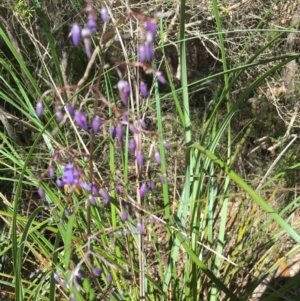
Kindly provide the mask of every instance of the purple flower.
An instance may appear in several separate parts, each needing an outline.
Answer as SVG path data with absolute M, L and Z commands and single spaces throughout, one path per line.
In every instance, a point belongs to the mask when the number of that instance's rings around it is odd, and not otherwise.
M 76 301 L 76 297 L 73 292 L 72 294 L 71 292 L 70 299 L 72 301 Z
M 108 12 L 106 8 L 104 7 L 103 6 L 100 12 L 101 18 L 103 22 L 107 22 L 108 20 Z
M 61 110 L 60 109 L 56 111 L 56 118 L 59 122 L 63 120 L 63 114 Z
M 157 163 L 157 164 L 161 164 L 161 157 L 159 153 L 159 152 L 156 151 L 154 154 L 154 158 Z
M 136 157 L 137 162 L 138 166 L 142 166 L 144 162 L 144 160 L 143 155 L 141 151 L 138 151 Z
M 42 102 L 38 102 L 36 106 L 36 113 L 39 118 L 43 113 L 44 108 Z
M 139 122 L 140 126 L 144 129 L 148 128 L 147 127 L 146 123 L 144 119 L 140 119 Z
M 50 177 L 53 178 L 54 176 L 54 168 L 52 167 L 50 167 L 48 171 Z
M 92 43 L 90 37 L 88 37 L 84 39 L 84 43 L 86 55 L 87 55 L 88 59 L 90 59 L 92 55 Z
M 142 224 L 143 223 L 138 222 L 137 225 L 137 229 L 138 233 L 142 235 L 143 233 L 144 235 L 144 228 Z
M 140 197 L 143 198 L 145 197 L 147 191 L 147 187 L 145 183 L 143 183 L 140 188 L 139 190 L 140 192 Z
M 58 283 L 62 282 L 61 281 L 61 280 L 60 276 L 56 273 L 53 274 L 54 280 Z
M 96 22 L 95 18 L 91 15 L 89 15 L 87 21 L 87 25 L 90 30 L 90 31 L 92 34 L 96 32 L 97 23 Z
M 108 273 L 106 276 L 106 280 L 110 283 L 112 282 L 112 278 L 111 274 Z
M 164 140 L 163 143 L 163 144 L 165 148 L 165 149 L 169 149 L 170 147 L 169 143 L 168 142 Z
M 148 182 L 148 186 L 150 190 L 154 190 L 154 185 L 155 187 L 154 181 L 151 180 Z
M 91 195 L 88 196 L 88 200 L 90 204 L 90 205 L 95 206 L 96 205 L 96 201 L 94 197 Z
M 75 167 L 74 168 L 73 164 L 69 164 L 64 167 L 64 169 L 63 180 L 64 184 L 69 185 L 78 185 L 79 183 L 80 178 L 80 174 L 79 170 Z
M 89 192 L 91 191 L 91 184 L 89 183 L 84 182 L 80 182 L 80 187 L 85 190 Z
M 39 186 L 37 193 L 38 191 L 38 196 L 39 194 L 40 198 L 44 198 L 45 196 L 45 191 L 40 187 Z
M 145 24 L 146 31 L 147 31 L 146 35 L 146 39 L 149 43 L 153 42 L 156 36 L 157 32 L 157 28 L 156 23 L 152 20 L 147 20 Z
M 100 194 L 104 200 L 105 201 L 105 205 L 108 205 L 110 201 L 110 197 L 108 193 L 105 189 L 100 189 L 99 194 L 100 192 Z
M 74 116 L 74 112 L 75 112 L 73 107 L 69 102 L 65 107 L 66 111 L 71 115 L 69 116 Z
M 139 134 L 139 131 L 135 126 L 131 125 L 129 127 L 131 132 L 134 134 Z
M 72 26 L 71 33 L 72 39 L 72 43 L 73 41 L 74 46 L 78 46 L 80 42 L 81 36 L 81 28 L 78 23 L 74 23 Z
M 75 112 L 75 121 L 79 127 L 80 127 L 84 130 L 86 131 L 88 130 L 87 121 L 85 115 L 81 112 L 77 110 Z
M 64 181 L 60 179 L 58 179 L 57 178 L 56 183 L 58 187 L 62 187 L 64 185 Z
M 123 126 L 119 124 L 118 126 L 117 124 L 116 131 L 116 137 L 118 140 L 122 140 L 123 138 Z
M 102 273 L 102 269 L 95 267 L 92 269 L 93 274 L 97 277 L 99 277 Z
M 110 129 L 110 134 L 113 140 L 114 138 L 115 140 L 116 134 L 116 129 L 113 125 Z
M 143 96 L 145 99 L 148 95 L 148 93 L 147 86 L 142 80 L 139 87 L 142 97 Z
M 148 43 L 147 43 L 143 45 L 140 45 L 138 49 L 138 53 L 139 61 L 141 62 L 152 61 L 152 60 L 154 56 L 154 52 L 153 45 Z
M 123 80 L 120 80 L 117 85 L 119 92 L 122 103 L 126 106 L 128 105 L 128 101 L 130 94 L 130 87 L 128 82 Z
M 99 192 L 99 188 L 94 184 L 92 184 L 91 187 L 91 191 L 93 196 L 97 196 L 96 197 L 100 195 Z
M 165 78 L 160 71 L 157 71 L 156 74 L 157 80 L 162 84 L 166 84 L 166 79 Z
M 129 149 L 132 154 L 134 154 L 136 149 L 136 145 L 137 147 L 135 139 L 131 139 L 129 142 Z
M 121 218 L 123 222 L 124 220 L 124 222 L 127 221 L 128 217 L 128 213 L 126 212 L 122 212 Z
M 94 133 L 98 133 L 99 130 L 101 125 L 101 121 L 99 116 L 95 116 L 92 122 L 92 128 Z

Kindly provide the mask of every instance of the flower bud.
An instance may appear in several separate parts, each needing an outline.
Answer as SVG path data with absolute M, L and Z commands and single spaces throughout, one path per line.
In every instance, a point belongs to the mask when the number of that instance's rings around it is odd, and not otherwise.
M 101 18 L 103 22 L 107 22 L 109 18 L 108 16 L 108 12 L 106 8 L 104 7 L 103 6 L 100 12 Z
M 153 21 L 155 20 L 147 20 L 145 23 L 145 28 L 147 32 L 146 35 L 146 39 L 148 43 L 153 42 L 156 36 L 157 32 L 157 27 L 155 22 Z
M 102 269 L 95 267 L 92 269 L 92 273 L 97 277 L 99 277 L 102 273 Z
M 88 200 L 90 204 L 90 205 L 95 206 L 96 206 L 96 202 L 95 198 L 91 195 L 88 196 Z
M 154 185 L 155 187 L 154 181 L 150 180 L 148 183 L 148 187 L 150 190 L 154 190 Z
M 66 111 L 71 115 L 69 116 L 74 116 L 74 112 L 75 112 L 73 107 L 72 104 L 68 103 L 65 107 Z
M 136 145 L 137 147 L 135 139 L 131 139 L 129 142 L 129 152 L 130 150 L 131 154 L 134 154 L 136 149 Z
M 63 115 L 62 110 L 58 109 L 56 112 L 56 118 L 59 122 L 63 120 Z
M 87 121 L 85 116 L 82 112 L 78 111 L 75 111 L 75 121 L 79 127 L 80 127 L 84 130 L 86 131 L 88 130 Z
M 108 273 L 106 276 L 106 280 L 110 283 L 112 282 L 112 278 L 111 274 Z
M 157 80 L 162 84 L 166 84 L 167 83 L 165 78 L 160 71 L 157 71 L 156 74 Z
M 144 233 L 144 229 L 143 225 L 139 222 L 137 224 L 137 230 L 139 234 L 143 235 Z
M 142 166 L 144 162 L 144 160 L 143 155 L 141 151 L 138 151 L 136 157 L 136 159 L 138 166 Z
M 143 198 L 145 197 L 147 191 L 147 187 L 145 183 L 143 183 L 140 188 L 139 190 L 140 194 L 140 197 Z
M 97 24 L 95 18 L 91 15 L 88 16 L 87 25 L 90 30 L 91 34 L 95 33 L 96 32 Z
M 44 198 L 45 196 L 45 191 L 40 187 L 39 186 L 37 193 L 38 191 L 38 194 L 40 198 Z
M 142 80 L 139 87 L 142 97 L 143 96 L 145 99 L 148 95 L 148 93 L 147 86 Z
M 115 140 L 116 134 L 116 129 L 113 125 L 110 129 L 110 134 L 113 140 L 114 138 Z
M 72 26 L 71 33 L 72 39 L 72 43 L 73 41 L 74 46 L 78 46 L 80 42 L 81 36 L 81 28 L 78 23 L 74 23 Z
M 41 116 L 43 113 L 44 108 L 42 102 L 38 102 L 36 106 L 36 113 L 38 117 L 42 117 Z
M 117 124 L 116 131 L 116 137 L 118 140 L 122 140 L 123 138 L 123 126 L 119 124 L 118 126 Z
M 161 157 L 159 153 L 159 152 L 156 151 L 154 155 L 154 158 L 157 164 L 161 164 Z
M 117 85 L 119 92 L 122 103 L 126 106 L 128 105 L 128 101 L 130 94 L 130 87 L 128 82 L 123 80 L 120 80 Z
M 100 192 L 100 194 L 104 200 L 105 201 L 105 205 L 108 205 L 110 202 L 110 197 L 108 193 L 105 189 L 100 189 L 99 194 Z
M 92 128 L 94 133 L 98 133 L 99 130 L 101 125 L 101 121 L 99 116 L 95 116 L 92 122 Z
M 170 147 L 169 143 L 168 142 L 164 140 L 163 143 L 165 149 L 169 149 Z
M 127 221 L 128 217 L 128 213 L 126 212 L 122 212 L 121 218 L 123 222 L 124 220 L 124 222 Z
M 154 56 L 154 52 L 153 45 L 148 43 L 141 45 L 138 47 L 138 53 L 139 61 L 141 62 L 152 61 L 152 60 Z
M 62 282 L 61 281 L 61 280 L 60 276 L 56 273 L 53 274 L 54 280 L 58 283 Z

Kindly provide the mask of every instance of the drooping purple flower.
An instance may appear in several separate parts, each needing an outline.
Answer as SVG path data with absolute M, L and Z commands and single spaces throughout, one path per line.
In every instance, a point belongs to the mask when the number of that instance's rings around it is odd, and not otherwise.
M 161 157 L 159 152 L 157 150 L 154 154 L 154 158 L 157 164 L 161 164 Z
M 96 197 L 100 195 L 99 192 L 99 188 L 94 184 L 92 184 L 91 187 L 91 191 L 93 196 L 97 196 Z
M 134 154 L 136 149 L 137 144 L 136 143 L 135 139 L 131 139 L 129 142 L 129 152 L 130 150 L 131 154 Z
M 53 178 L 54 176 L 54 168 L 52 167 L 50 167 L 48 171 L 50 177 Z
M 63 115 L 62 110 L 58 109 L 56 112 L 56 118 L 59 122 L 63 120 Z
M 146 35 L 146 39 L 148 43 L 149 43 L 153 42 L 156 36 L 157 32 L 157 27 L 155 22 L 153 21 L 155 20 L 147 20 L 145 23 L 145 27 L 147 32 Z
M 139 130 L 133 125 L 130 125 L 129 127 L 131 132 L 134 134 L 139 134 Z
M 127 221 L 128 217 L 128 213 L 126 212 L 122 212 L 121 218 L 123 222 L 124 220 L 124 222 Z
M 110 130 L 110 134 L 113 140 L 114 138 L 115 140 L 116 134 L 116 128 L 113 126 L 111 126 Z
M 39 186 L 37 193 L 38 191 L 38 194 L 40 198 L 44 198 L 45 196 L 45 191 L 40 187 Z
M 63 180 L 64 184 L 69 185 L 77 185 L 79 184 L 80 176 L 80 172 L 73 164 L 69 164 L 64 167 L 64 169 Z
M 147 186 L 148 184 L 148 186 L 150 190 L 154 190 L 154 187 L 155 185 L 153 180 L 149 180 Z
M 145 99 L 148 95 L 148 91 L 147 86 L 142 80 L 139 87 L 142 97 L 143 96 Z
M 42 102 L 38 102 L 36 106 L 36 113 L 38 117 L 42 117 L 41 116 L 43 113 L 44 108 Z
M 101 121 L 99 116 L 95 116 L 92 122 L 92 128 L 94 133 L 98 133 L 99 130 L 101 125 Z
M 128 82 L 124 80 L 120 80 L 117 85 L 119 92 L 120 97 L 123 104 L 126 106 L 128 105 L 128 101 L 130 94 L 130 92 L 131 90 Z
M 165 78 L 160 71 L 157 71 L 156 74 L 157 80 L 162 84 L 166 84 L 167 83 Z
M 84 130 L 86 131 L 88 130 L 87 121 L 85 115 L 81 112 L 77 110 L 76 110 L 74 115 L 75 121 L 79 127 L 80 127 Z
M 106 280 L 110 283 L 112 282 L 112 278 L 111 274 L 108 273 L 106 276 Z
M 76 301 L 76 297 L 73 292 L 72 294 L 71 292 L 70 299 L 72 301 Z
M 65 211 L 64 211 L 66 216 L 70 216 L 72 213 L 71 209 L 70 208 L 66 208 Z
M 85 190 L 89 192 L 91 191 L 91 184 L 89 183 L 84 182 L 80 182 L 80 187 Z
M 143 198 L 145 197 L 147 190 L 147 185 L 144 183 L 143 183 L 140 188 L 139 190 L 140 194 L 140 197 Z
M 106 8 L 104 7 L 103 6 L 100 12 L 101 18 L 103 22 L 107 22 L 108 20 L 108 12 Z
M 124 133 L 123 126 L 119 124 L 118 124 L 116 128 L 116 137 L 118 140 L 122 140 L 123 138 L 123 131 Z
M 67 103 L 65 107 L 66 111 L 71 115 L 69 116 L 72 116 L 73 118 L 75 111 L 73 107 L 72 104 L 68 103 L 68 105 Z
M 136 157 L 137 162 L 138 166 L 142 166 L 144 162 L 144 158 L 143 155 L 141 151 L 138 151 Z
M 61 281 L 61 280 L 60 276 L 56 273 L 54 273 L 53 276 L 54 280 L 58 283 L 62 282 Z
M 95 18 L 91 15 L 89 15 L 87 21 L 87 25 L 90 30 L 91 34 L 94 34 L 96 32 L 97 24 Z
M 92 271 L 94 275 L 94 276 L 99 277 L 102 273 L 102 269 L 98 268 L 99 267 L 94 267 L 92 270 Z
M 78 46 L 80 42 L 81 36 L 81 28 L 79 24 L 78 23 L 74 23 L 72 26 L 71 32 L 72 40 L 74 46 Z
M 139 234 L 143 235 L 144 233 L 144 228 L 142 224 L 143 223 L 138 222 L 137 225 L 137 230 Z
M 99 194 L 101 195 L 105 202 L 105 205 L 108 205 L 110 202 L 110 197 L 108 193 L 105 189 L 100 189 Z
M 96 201 L 94 197 L 91 195 L 89 195 L 88 198 L 89 203 L 93 206 L 95 206 L 96 205 Z
M 153 57 L 154 57 L 154 53 L 153 44 L 151 43 L 147 43 L 143 45 L 140 45 L 138 48 L 138 53 L 139 61 L 141 62 L 152 61 Z
M 139 122 L 140 126 L 144 129 L 148 128 L 147 127 L 146 123 L 144 119 L 140 119 Z
M 169 143 L 165 140 L 164 139 L 163 144 L 165 149 L 169 149 L 170 147 Z

